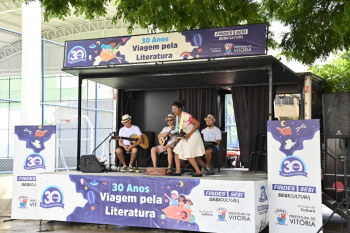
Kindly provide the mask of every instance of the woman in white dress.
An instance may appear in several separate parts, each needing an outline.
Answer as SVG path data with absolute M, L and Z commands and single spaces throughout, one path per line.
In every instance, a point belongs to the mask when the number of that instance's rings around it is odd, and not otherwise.
M 188 160 L 195 169 L 196 173 L 191 176 L 196 177 L 201 177 L 202 174 L 196 162 L 195 158 L 204 155 L 205 151 L 202 139 L 198 129 L 200 125 L 199 121 L 197 120 L 188 113 L 182 111 L 182 103 L 175 101 L 172 105 L 172 111 L 176 118 L 176 124 L 175 131 L 180 133 L 182 129 L 186 134 L 183 138 L 182 137 L 174 149 L 175 156 L 176 172 L 170 175 L 177 176 L 181 176 L 180 159 L 184 160 Z

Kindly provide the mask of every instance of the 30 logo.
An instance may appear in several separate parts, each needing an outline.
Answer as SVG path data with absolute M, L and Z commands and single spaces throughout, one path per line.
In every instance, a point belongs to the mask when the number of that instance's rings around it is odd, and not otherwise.
M 24 165 L 24 169 L 29 170 L 37 169 L 41 168 L 45 169 L 45 161 L 43 157 L 40 154 L 36 153 L 32 153 L 26 157 Z
M 59 207 L 64 208 L 64 197 L 62 192 L 58 187 L 54 186 L 48 186 L 43 192 L 41 196 L 41 199 L 40 206 L 44 208 L 48 208 Z
M 304 161 L 300 158 L 296 156 L 288 156 L 282 160 L 280 167 L 280 175 L 285 177 L 298 176 L 303 176 L 307 177 L 306 168 Z
M 260 187 L 261 191 L 259 201 L 259 202 L 263 202 L 267 200 L 268 198 L 267 199 L 266 189 L 265 185 L 263 185 Z
M 73 64 L 79 62 L 85 62 L 86 60 L 87 54 L 85 49 L 81 46 L 74 46 L 70 51 L 68 55 L 67 61 L 68 63 Z
M 276 209 L 275 213 L 277 216 L 277 221 L 276 225 L 283 225 L 287 226 L 286 221 L 288 213 L 285 209 Z

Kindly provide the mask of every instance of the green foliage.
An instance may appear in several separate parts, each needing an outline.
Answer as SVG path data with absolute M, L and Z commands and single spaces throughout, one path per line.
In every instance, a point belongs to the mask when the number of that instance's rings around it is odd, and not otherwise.
M 338 50 L 343 50 L 350 47 L 350 2 L 346 0 L 265 0 L 265 8 L 271 18 L 281 22 L 290 28 L 290 32 L 284 33 L 280 47 L 284 55 L 289 59 L 295 59 L 305 64 L 310 65 L 318 58 L 325 58 L 332 52 Z
M 46 21 L 52 18 L 63 19 L 71 14 L 71 9 L 74 9 L 74 15 L 85 15 L 86 19 L 95 19 L 106 15 L 106 5 L 115 4 L 116 12 L 112 20 L 124 20 L 129 23 L 128 31 L 131 32 L 136 25 L 140 25 L 143 29 L 148 29 L 152 32 L 159 30 L 166 32 L 173 30 L 181 31 L 185 30 L 205 28 L 223 27 L 235 25 L 269 22 L 276 20 L 289 27 L 290 31 L 285 33 L 279 46 L 283 54 L 289 59 L 295 59 L 307 65 L 311 65 L 317 58 L 326 58 L 332 51 L 343 50 L 350 47 L 350 0 L 266 0 L 262 1 L 254 0 L 140 0 L 40 0 L 42 5 L 45 9 L 44 17 Z M 268 47 L 274 49 L 277 45 L 270 31 L 268 42 Z M 19 1 L 30 2 L 35 0 L 16 0 Z
M 330 64 L 320 65 L 311 66 L 310 70 L 317 75 L 325 79 L 325 81 L 323 84 L 323 88 L 325 93 L 344 92 L 350 92 L 350 52 L 345 52 L 338 57 L 334 59 Z

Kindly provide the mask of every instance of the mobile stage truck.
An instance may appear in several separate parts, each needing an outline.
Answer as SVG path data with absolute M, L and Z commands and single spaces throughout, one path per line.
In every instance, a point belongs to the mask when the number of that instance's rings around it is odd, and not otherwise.
M 184 176 L 177 178 L 147 176 L 143 174 L 118 172 L 94 174 L 80 173 L 81 141 L 81 112 L 82 80 L 87 79 L 117 89 L 116 108 L 116 131 L 119 132 L 121 116 L 126 113 L 131 114 L 133 123 L 147 134 L 151 148 L 155 143 L 155 135 L 164 127 L 164 116 L 171 112 L 171 103 L 176 100 L 185 100 L 184 110 L 190 113 L 204 125 L 203 118 L 209 113 L 216 115 L 218 127 L 223 131 L 225 127 L 224 107 L 225 103 L 225 94 L 232 93 L 236 117 L 243 166 L 249 166 L 249 156 L 255 145 L 255 135 L 267 133 L 267 121 L 273 119 L 274 98 L 276 94 L 300 93 L 301 104 L 305 101 L 305 75 L 299 76 L 272 56 L 266 55 L 266 38 L 267 24 L 257 24 L 231 27 L 178 32 L 71 41 L 66 42 L 65 49 L 64 71 L 79 76 L 79 109 L 78 120 L 77 171 L 38 175 L 38 191 L 41 201 L 45 201 L 45 194 L 55 187 L 56 199 L 52 199 L 58 205 L 38 206 L 41 219 L 173 229 L 209 232 L 260 232 L 268 223 L 268 202 L 266 194 L 266 175 L 260 174 L 254 176 L 237 173 L 219 173 L 215 176 L 196 179 Z M 140 150 L 138 157 L 138 166 L 145 167 L 150 165 L 150 149 Z M 226 166 L 226 144 L 221 149 L 219 166 Z M 184 203 L 178 200 L 180 194 L 188 201 Z M 305 118 L 302 104 L 300 119 Z M 178 205 L 174 206 L 170 204 L 177 201 Z M 171 203 L 167 196 L 173 199 Z

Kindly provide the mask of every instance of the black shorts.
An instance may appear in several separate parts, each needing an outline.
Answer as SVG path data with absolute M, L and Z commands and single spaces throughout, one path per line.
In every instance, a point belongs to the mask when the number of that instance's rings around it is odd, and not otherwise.
M 120 146 L 116 147 L 122 149 L 124 155 L 126 152 L 126 151 L 124 147 Z M 139 149 L 139 146 L 134 147 L 138 149 Z M 130 152 L 131 152 L 131 151 L 130 150 Z

